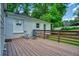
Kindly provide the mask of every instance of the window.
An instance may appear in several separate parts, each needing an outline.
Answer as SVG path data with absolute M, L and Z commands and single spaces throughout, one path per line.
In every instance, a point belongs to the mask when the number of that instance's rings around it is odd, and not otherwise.
M 36 23 L 36 28 L 39 28 L 39 23 Z
M 13 23 L 13 33 L 23 33 L 23 21 L 21 20 L 14 20 Z
M 20 20 L 16 20 L 16 24 L 17 26 L 21 26 L 21 22 L 22 23 Z

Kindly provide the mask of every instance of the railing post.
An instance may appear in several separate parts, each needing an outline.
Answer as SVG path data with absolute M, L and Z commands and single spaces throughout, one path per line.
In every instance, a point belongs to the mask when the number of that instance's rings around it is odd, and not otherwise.
M 46 25 L 44 24 L 44 40 L 46 38 L 45 35 L 46 36 L 45 32 L 46 34 Z
M 58 42 L 60 42 L 60 35 L 61 31 L 59 29 L 58 34 Z

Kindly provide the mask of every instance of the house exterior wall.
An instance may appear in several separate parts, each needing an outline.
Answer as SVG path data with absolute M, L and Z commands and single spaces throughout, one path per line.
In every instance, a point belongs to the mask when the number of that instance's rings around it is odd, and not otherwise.
M 3 55 L 4 46 L 5 42 L 4 33 L 4 18 L 5 20 L 4 15 L 3 8 L 3 4 L 0 4 L 0 55 Z
M 1 44 L 1 3 L 0 6 L 0 56 L 1 54 L 1 47 L 2 49 Z
M 44 30 L 44 26 L 43 28 L 44 24 L 46 24 L 46 30 L 50 30 L 50 23 L 48 23 L 41 21 L 31 20 L 30 22 L 29 18 L 27 21 L 25 18 L 24 23 L 24 31 L 27 31 L 28 35 L 31 36 L 32 36 L 33 31 L 32 33 L 32 31 L 35 30 Z M 36 23 L 39 23 L 39 28 L 36 28 Z
M 18 33 L 14 33 L 13 30 L 13 24 L 14 20 L 17 20 L 12 18 L 6 17 L 5 22 L 5 34 L 6 32 L 5 37 L 6 39 L 15 38 L 22 36 L 23 36 L 23 33 L 19 33 L 18 35 Z M 16 29 L 15 28 L 15 30 L 16 30 Z
M 27 32 L 28 36 L 32 36 L 32 34 L 33 32 L 31 31 L 36 30 L 44 30 L 44 29 L 43 25 L 46 24 L 46 30 L 50 30 L 50 23 L 48 23 L 43 21 L 37 20 L 30 18 L 26 17 L 28 18 L 22 18 L 24 19 L 19 18 L 15 18 L 13 15 L 12 17 L 8 16 L 7 18 L 6 16 L 5 25 L 5 30 L 6 36 L 5 34 L 6 38 L 6 39 L 13 38 L 17 38 L 25 35 L 26 34 L 25 31 Z M 23 33 L 14 33 L 13 30 L 13 22 L 16 20 L 22 20 L 23 22 Z M 39 23 L 40 24 L 40 28 L 36 28 L 36 23 Z M 17 28 L 14 29 L 17 30 Z

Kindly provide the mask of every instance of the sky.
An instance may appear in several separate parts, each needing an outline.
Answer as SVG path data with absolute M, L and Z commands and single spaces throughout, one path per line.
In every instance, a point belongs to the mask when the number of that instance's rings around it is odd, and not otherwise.
M 78 8 L 79 8 L 79 4 L 77 3 L 71 3 L 66 6 L 68 7 L 66 12 L 64 16 L 63 15 L 63 20 L 71 20 L 69 19 L 74 20 L 74 17 L 76 17 L 76 15 L 74 15 L 75 10 Z

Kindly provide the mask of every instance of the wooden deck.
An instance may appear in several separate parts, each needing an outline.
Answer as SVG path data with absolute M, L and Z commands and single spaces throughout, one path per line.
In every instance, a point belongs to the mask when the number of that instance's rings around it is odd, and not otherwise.
M 74 46 L 62 43 L 59 43 L 44 39 L 39 38 L 34 40 L 32 39 L 26 40 L 28 39 L 21 38 L 17 38 L 19 39 L 14 39 L 10 42 L 7 42 L 7 55 L 10 56 L 79 56 L 79 47 Z

